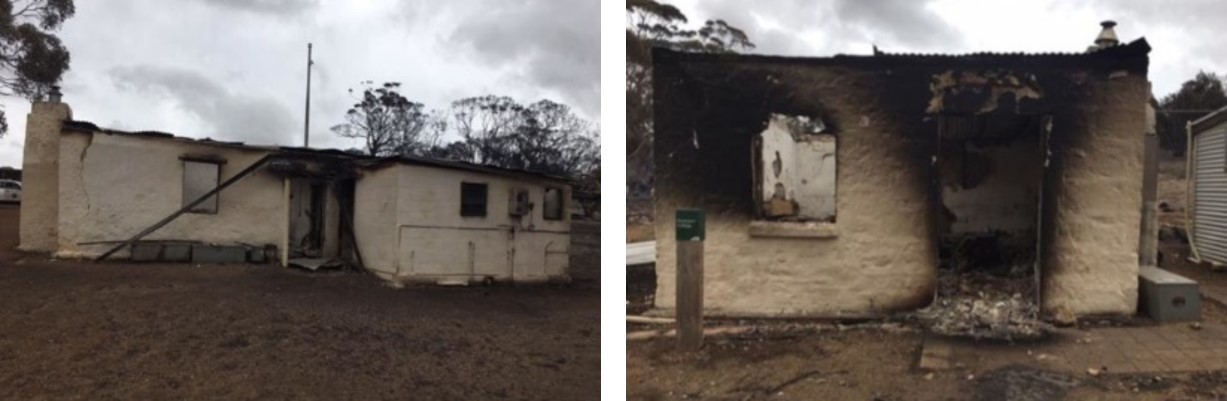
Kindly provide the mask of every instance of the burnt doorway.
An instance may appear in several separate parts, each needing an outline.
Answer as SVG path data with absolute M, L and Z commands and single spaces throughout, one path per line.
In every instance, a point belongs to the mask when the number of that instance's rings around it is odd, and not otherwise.
M 298 257 L 317 258 L 322 256 L 323 250 L 327 187 L 324 183 L 318 180 L 309 178 L 293 178 L 291 182 L 290 257 Z
M 937 180 L 939 199 L 938 237 L 939 263 L 937 297 L 931 311 L 940 315 L 935 329 L 949 334 L 1014 339 L 1028 336 L 1043 328 L 1039 320 L 1041 255 L 1040 228 L 1048 146 L 1049 116 L 1006 113 L 973 115 L 942 115 L 938 122 Z
M 340 219 L 340 226 L 338 232 L 338 257 L 343 260 L 348 261 L 357 261 L 354 245 L 356 243 L 352 225 L 353 220 L 355 188 L 355 180 L 351 179 L 344 179 L 337 181 L 335 189 L 339 207 Z

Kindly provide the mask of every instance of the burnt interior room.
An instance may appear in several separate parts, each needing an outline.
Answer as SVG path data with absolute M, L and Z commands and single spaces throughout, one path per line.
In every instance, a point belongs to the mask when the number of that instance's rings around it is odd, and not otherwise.
M 960 293 L 992 291 L 1004 296 L 1016 296 L 1036 303 L 1038 268 L 1040 210 L 1044 178 L 1046 147 L 1044 128 L 1048 119 L 1042 115 L 1007 113 L 969 115 L 943 115 L 939 117 L 938 183 L 940 187 L 939 263 L 940 269 L 939 296 L 954 296 Z

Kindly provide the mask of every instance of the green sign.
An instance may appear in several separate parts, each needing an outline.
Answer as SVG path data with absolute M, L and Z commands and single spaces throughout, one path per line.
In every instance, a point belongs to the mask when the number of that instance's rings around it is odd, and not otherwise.
M 703 210 L 693 209 L 678 209 L 676 212 L 676 239 L 679 241 L 701 241 L 705 239 L 705 218 Z

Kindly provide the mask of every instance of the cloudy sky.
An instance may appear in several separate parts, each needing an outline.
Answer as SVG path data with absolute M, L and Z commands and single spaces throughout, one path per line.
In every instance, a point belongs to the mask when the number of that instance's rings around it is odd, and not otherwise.
M 752 8 L 738 0 L 677 0 L 666 2 L 676 5 L 695 23 L 710 19 L 722 19 L 746 31 L 757 47 L 753 52 L 772 54 L 822 56 L 837 54 L 870 54 L 875 43 L 882 51 L 901 52 L 1052 51 L 1073 52 L 1084 51 L 1100 31 L 1099 21 L 1109 19 L 1117 21 L 1116 33 L 1124 43 L 1144 36 L 1152 46 L 1150 76 L 1155 94 L 1160 97 L 1177 89 L 1183 81 L 1190 79 L 1201 69 L 1222 74 L 1227 72 L 1227 30 L 1220 18 L 1227 13 L 1227 4 L 1217 0 L 1192 0 L 1177 2 L 1137 0 L 871 0 L 782 0 L 754 2 Z
M 179 135 L 266 144 L 302 145 L 306 44 L 313 41 L 316 65 L 312 77 L 312 147 L 358 148 L 357 141 L 337 137 L 327 129 L 340 121 L 354 98 L 346 91 L 366 80 L 402 82 L 403 95 L 434 108 L 445 108 L 453 99 L 488 94 L 509 95 L 525 103 L 545 98 L 571 105 L 582 116 L 596 122 L 600 117 L 599 80 L 599 2 L 595 0 L 417 1 L 395 0 L 77 0 L 77 14 L 59 32 L 73 58 L 63 83 L 64 100 L 73 108 L 74 118 L 117 129 L 166 131 Z M 18 98 L 0 99 L 9 118 L 10 132 L 0 140 L 0 166 L 20 166 L 28 102 Z

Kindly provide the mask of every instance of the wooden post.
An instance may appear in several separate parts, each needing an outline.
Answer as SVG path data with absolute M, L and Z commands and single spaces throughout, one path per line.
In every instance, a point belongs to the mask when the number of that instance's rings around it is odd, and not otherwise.
M 288 267 L 288 261 L 291 230 L 290 232 L 291 210 L 291 180 L 288 176 L 284 178 L 283 195 L 283 234 L 281 239 L 280 260 L 281 267 Z
M 679 209 L 676 213 L 677 266 L 676 277 L 676 306 L 678 341 L 679 351 L 696 351 L 701 348 L 703 321 L 702 315 L 703 303 L 703 281 L 704 277 L 703 254 L 705 231 L 704 213 L 700 210 L 690 209 Z

